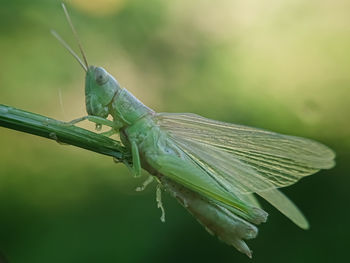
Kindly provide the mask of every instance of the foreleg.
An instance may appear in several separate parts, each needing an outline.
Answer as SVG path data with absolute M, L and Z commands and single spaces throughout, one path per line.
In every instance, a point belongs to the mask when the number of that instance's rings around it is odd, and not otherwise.
M 92 122 L 96 123 L 96 128 L 97 130 L 101 129 L 101 125 L 104 125 L 112 128 L 116 130 L 118 130 L 120 129 L 122 125 L 113 121 L 97 116 L 87 115 L 73 120 L 69 122 L 64 123 L 64 125 L 71 126 L 76 124 L 85 120 L 88 120 Z

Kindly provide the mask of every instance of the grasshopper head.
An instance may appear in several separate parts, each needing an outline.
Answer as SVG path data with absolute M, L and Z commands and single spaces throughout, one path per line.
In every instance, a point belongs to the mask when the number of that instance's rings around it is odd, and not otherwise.
M 78 36 L 64 3 L 62 3 L 62 7 L 65 14 L 68 22 L 77 41 L 83 59 L 82 61 L 79 57 L 72 49 L 56 32 L 52 30 L 51 32 L 53 35 L 63 46 L 77 61 L 82 67 L 86 73 L 85 85 L 86 109 L 88 114 L 91 115 L 98 116 L 103 118 L 107 118 L 109 111 L 109 105 L 112 101 L 117 92 L 121 89 L 119 84 L 106 70 L 101 67 L 89 66 L 85 53 L 81 44 Z
M 109 106 L 117 92 L 121 89 L 119 84 L 106 70 L 101 67 L 89 66 L 86 72 L 85 87 L 85 91 L 86 109 L 88 114 L 105 118 L 109 115 Z

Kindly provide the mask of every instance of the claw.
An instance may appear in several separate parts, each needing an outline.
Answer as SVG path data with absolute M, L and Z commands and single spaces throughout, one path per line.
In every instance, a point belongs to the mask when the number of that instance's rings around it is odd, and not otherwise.
M 97 131 L 101 131 L 102 127 L 102 124 L 98 123 L 96 123 L 95 126 L 95 130 Z

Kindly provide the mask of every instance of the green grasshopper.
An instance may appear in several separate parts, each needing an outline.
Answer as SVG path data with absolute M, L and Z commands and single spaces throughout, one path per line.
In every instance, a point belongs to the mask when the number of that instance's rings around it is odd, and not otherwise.
M 334 165 L 335 153 L 329 148 L 313 140 L 280 134 L 264 130 L 212 120 L 190 113 L 157 113 L 145 105 L 126 89 L 121 87 L 117 80 L 103 68 L 89 65 L 78 37 L 64 4 L 62 4 L 66 17 L 77 40 L 83 61 L 71 49 L 54 31 L 53 34 L 75 58 L 86 72 L 85 83 L 85 95 L 87 116 L 71 121 L 67 125 L 73 125 L 86 119 L 95 123 L 97 129 L 104 125 L 112 129 L 104 134 L 108 136 L 119 133 L 122 144 L 128 148 L 132 156 L 132 164 L 127 164 L 135 177 L 140 176 L 142 168 L 157 178 L 162 187 L 178 199 L 189 212 L 193 214 L 208 231 L 250 257 L 252 252 L 243 240 L 254 238 L 257 234 L 256 225 L 266 221 L 268 215 L 260 206 L 254 194 L 264 198 L 297 225 L 305 230 L 310 226 L 300 210 L 277 188 L 288 186 L 307 176 L 315 173 L 321 169 L 331 169 Z M 157 187 L 157 204 L 163 210 L 160 194 L 161 188 Z M 152 179 L 148 179 L 139 190 L 143 189 Z M 110 114 L 113 120 L 106 119 Z M 161 219 L 164 221 L 164 213 Z

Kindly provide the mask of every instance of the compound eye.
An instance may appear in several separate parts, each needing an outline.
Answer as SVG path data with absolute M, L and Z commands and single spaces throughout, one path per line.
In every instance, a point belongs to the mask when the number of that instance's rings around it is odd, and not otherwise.
M 108 80 L 109 77 L 107 72 L 102 68 L 100 67 L 96 67 L 95 70 L 95 80 L 97 84 L 101 86 L 101 85 L 105 84 Z

